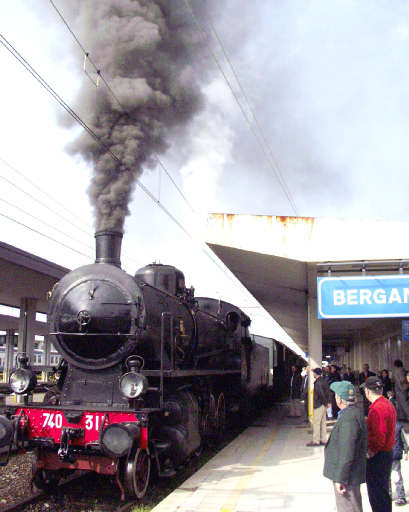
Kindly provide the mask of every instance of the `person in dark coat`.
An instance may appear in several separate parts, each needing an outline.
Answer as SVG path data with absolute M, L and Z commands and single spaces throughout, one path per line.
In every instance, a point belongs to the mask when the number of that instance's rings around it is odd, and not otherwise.
M 345 372 L 343 375 L 342 380 L 351 382 L 354 386 L 355 384 L 355 376 L 353 373 L 351 368 L 349 367 L 347 367 Z
M 301 385 L 302 381 L 301 372 L 297 366 L 293 365 L 291 368 L 292 373 L 290 383 L 290 407 L 288 417 L 300 417 Z
M 363 364 L 363 370 L 359 375 L 359 384 L 361 392 L 363 399 L 364 415 L 367 416 L 368 414 L 370 403 L 367 399 L 364 390 L 362 386 L 366 381 L 368 377 L 376 376 L 375 375 L 375 373 L 371 372 L 369 369 L 369 365 L 367 364 Z
M 381 378 L 383 385 L 383 396 L 387 398 L 388 398 L 388 394 L 392 389 L 392 382 L 389 376 L 389 374 L 388 370 L 384 369 L 381 372 L 380 378 Z
M 315 380 L 314 384 L 313 401 L 313 427 L 312 431 L 313 437 L 312 441 L 306 444 L 306 446 L 316 447 L 315 446 L 325 445 L 327 440 L 326 419 L 326 410 L 330 404 L 330 391 L 327 382 L 322 377 L 322 368 L 316 368 L 312 370 L 312 374 Z
M 405 459 L 408 460 L 408 444 L 407 444 L 402 424 L 397 420 L 396 424 L 395 441 L 392 451 L 392 462 L 391 483 L 394 484 L 397 498 L 394 505 L 401 506 L 407 504 L 403 480 L 401 472 L 401 461 L 404 451 L 405 455 Z M 389 391 L 388 398 L 395 407 L 397 406 L 393 391 Z
M 362 512 L 362 501 L 360 489 L 360 485 L 365 482 L 367 445 L 367 429 L 364 416 L 356 404 L 356 395 L 354 386 L 349 381 L 339 381 L 331 384 L 330 388 L 335 394 L 337 404 L 340 410 L 337 422 L 334 427 L 325 448 L 324 476 L 334 482 L 334 490 L 337 508 L 338 512 Z
M 304 406 L 304 417 L 303 421 L 306 423 L 309 423 L 308 399 L 309 397 L 309 373 L 310 367 L 308 366 L 304 366 L 301 373 L 302 380 L 301 389 L 301 400 Z
M 337 366 L 331 363 L 330 367 L 330 371 L 328 381 L 327 381 L 330 388 L 331 389 L 331 383 L 341 381 L 341 377 L 338 370 Z M 331 406 L 332 417 L 333 419 L 337 419 L 337 414 L 338 416 L 339 409 L 337 405 L 335 397 L 335 392 L 334 394 L 331 390 Z
M 407 402 L 407 396 L 409 388 L 409 385 L 406 378 L 406 372 L 400 359 L 394 360 L 392 373 L 394 388 L 395 397 L 397 408 L 397 415 L 399 420 L 405 421 L 409 421 L 409 406 Z

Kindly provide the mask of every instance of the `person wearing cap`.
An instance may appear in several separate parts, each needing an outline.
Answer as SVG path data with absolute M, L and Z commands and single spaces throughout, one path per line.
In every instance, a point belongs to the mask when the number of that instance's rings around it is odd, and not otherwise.
M 362 501 L 360 489 L 360 485 L 365 482 L 366 468 L 367 438 L 367 428 L 363 414 L 356 404 L 356 395 L 354 386 L 349 381 L 340 381 L 331 383 L 330 388 L 335 394 L 335 399 L 339 410 L 338 419 L 331 433 L 325 448 L 325 458 L 323 474 L 333 482 L 337 509 L 338 512 L 362 512 Z
M 326 425 L 326 410 L 330 405 L 330 390 L 328 384 L 322 377 L 322 372 L 321 368 L 316 368 L 312 370 L 312 374 L 315 379 L 313 395 L 313 438 L 311 442 L 307 443 L 307 446 L 316 446 L 325 445 L 327 436 Z
M 392 464 L 392 450 L 395 443 L 395 428 L 397 416 L 396 411 L 392 403 L 383 396 L 382 380 L 378 377 L 370 375 L 362 385 L 366 397 L 370 404 L 367 420 L 368 436 L 368 446 L 366 476 L 368 495 L 371 506 L 373 512 L 392 512 L 392 503 L 389 491 L 389 486 Z

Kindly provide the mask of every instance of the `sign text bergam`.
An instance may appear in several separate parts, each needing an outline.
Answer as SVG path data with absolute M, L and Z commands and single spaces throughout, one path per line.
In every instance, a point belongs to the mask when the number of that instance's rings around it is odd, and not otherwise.
M 409 275 L 393 275 L 395 276 L 335 277 L 328 277 L 318 278 L 317 285 L 318 318 L 326 319 L 335 318 L 364 318 L 387 317 L 409 317 Z

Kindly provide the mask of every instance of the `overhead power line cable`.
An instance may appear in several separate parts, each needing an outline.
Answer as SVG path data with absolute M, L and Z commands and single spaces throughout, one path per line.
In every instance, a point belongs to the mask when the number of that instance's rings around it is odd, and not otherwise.
M 59 233 L 73 241 L 87 248 L 92 250 L 93 248 L 92 246 L 88 245 L 77 239 L 68 234 L 64 231 L 58 228 L 38 217 L 25 210 L 19 206 L 8 201 L 1 197 L 0 196 L 0 201 L 13 208 L 28 216 Z
M 101 70 L 96 64 L 91 57 L 90 52 L 88 52 L 81 42 L 79 38 L 72 29 L 62 13 L 57 7 L 53 1 L 54 0 L 49 0 L 51 4 L 66 27 L 78 45 L 85 56 L 86 56 L 96 72 L 103 82 L 111 95 L 115 100 L 125 114 L 128 114 L 129 117 L 133 117 L 129 113 L 103 75 Z M 155 157 L 160 166 L 166 174 L 180 195 L 182 197 L 193 213 L 195 213 L 195 210 L 173 178 L 157 154 L 155 154 Z
M 83 230 L 74 224 L 69 221 L 66 217 L 61 216 L 59 212 L 51 208 L 47 205 L 34 196 L 17 185 L 7 178 L 0 175 L 0 178 L 19 191 L 24 194 L 28 197 L 53 213 L 62 219 L 89 236 L 92 236 L 92 234 Z M 33 215 L 19 207 L 15 204 L 11 203 L 4 199 L 0 197 L 0 201 L 1 201 L 13 207 L 36 220 L 62 234 L 66 237 L 72 240 L 89 249 L 94 249 L 89 245 L 88 245 L 65 232 L 48 223 L 42 219 Z M 137 263 L 137 265 L 140 265 L 140 262 L 130 257 L 125 258 L 131 262 Z M 0 160 L 5 162 L 0 156 Z M 43 191 L 46 195 L 48 194 Z
M 51 5 L 55 10 L 62 21 L 77 43 L 81 49 L 84 55 L 84 71 L 89 75 L 86 70 L 86 60 L 89 60 L 97 75 L 103 82 L 121 107 L 122 107 L 121 103 L 107 82 L 102 75 L 100 69 L 96 65 L 92 59 L 90 55 L 83 46 L 78 38 L 70 27 L 68 23 L 65 19 L 63 15 L 52 0 L 49 0 Z M 92 77 L 89 78 L 94 82 L 94 84 L 98 86 L 98 81 L 96 84 L 92 79 Z
M 117 163 L 122 166 L 130 172 L 132 172 L 121 160 L 100 138 L 79 116 L 34 69 L 11 44 L 4 36 L 3 34 L 0 34 L 0 42 L 30 73 L 46 90 L 85 130 L 94 138 L 113 159 Z M 163 204 L 159 202 L 146 186 L 141 183 L 139 179 L 135 178 L 137 184 L 153 202 L 159 206 L 179 227 L 187 235 L 191 236 L 179 221 L 167 210 Z
M 158 162 L 161 167 L 164 171 L 174 186 L 180 195 L 184 200 L 189 207 L 192 212 L 192 213 L 196 213 L 196 211 L 191 204 L 180 188 L 176 183 L 162 162 L 158 157 Z
M 38 186 L 35 182 L 30 179 L 22 172 L 8 162 L 0 156 L 0 161 L 12 171 L 20 176 L 28 182 L 32 186 L 42 194 L 55 203 L 63 210 L 64 210 L 71 216 L 77 218 L 77 220 L 84 221 L 81 219 L 72 212 L 69 209 L 50 194 Z M 65 217 L 62 217 L 59 213 L 54 210 L 51 210 L 62 218 L 71 225 L 85 234 L 91 236 L 91 233 L 87 232 L 80 227 L 76 224 L 69 220 Z M 35 200 L 48 209 L 51 209 L 43 203 L 37 198 L 30 195 L 31 198 Z M 13 183 L 9 181 L 9 183 L 16 187 Z M 19 190 L 27 194 L 23 189 Z
M 71 28 L 69 24 L 61 12 L 56 6 L 53 0 L 49 0 L 51 4 L 64 24 L 67 28 L 86 57 L 88 58 L 94 69 L 105 85 L 112 96 L 121 108 L 123 112 L 129 114 L 103 75 L 102 72 L 92 59 L 89 52 L 85 48 L 78 37 Z M 218 261 L 214 259 L 207 245 L 202 242 L 202 246 L 201 249 L 206 255 L 222 272 L 225 275 L 237 286 L 238 284 L 235 277 L 230 270 L 221 266 Z M 197 213 L 192 205 L 175 181 L 157 154 L 154 154 L 160 166 L 164 171 L 180 195 L 193 213 Z M 168 214 L 186 235 L 193 240 L 193 238 L 176 219 L 171 216 L 170 211 Z M 151 197 L 151 199 L 163 209 L 162 203 L 154 198 L 148 190 L 144 191 Z M 137 180 L 138 186 L 143 185 Z
M 296 206 L 289 190 L 280 171 L 277 167 L 272 155 L 271 150 L 267 150 L 264 135 L 261 139 L 259 134 L 254 128 L 252 120 L 250 119 L 224 70 L 220 63 L 220 62 L 207 40 L 207 35 L 199 22 L 190 4 L 189 0 L 184 0 L 184 3 L 205 43 L 208 48 L 211 55 L 230 90 L 243 116 L 260 147 L 267 160 L 271 169 L 275 175 L 282 190 L 295 214 L 298 215 Z M 260 131 L 261 128 L 258 122 L 257 121 L 256 125 Z M 251 115 L 255 118 L 254 114 Z M 251 107 L 250 110 L 252 112 Z
M 37 72 L 5 37 L 4 35 L 0 33 L 0 42 L 20 63 L 65 110 L 87 131 L 113 159 L 117 163 L 130 172 L 132 172 L 121 160 L 80 117 L 58 94 Z M 157 200 L 147 187 L 137 178 L 135 178 L 137 186 L 171 219 L 188 238 L 197 243 L 195 238 L 161 202 Z M 212 256 L 208 251 L 207 246 L 202 242 L 202 251 L 237 287 L 239 282 L 230 271 L 226 272 Z M 50 239 L 55 241 L 54 239 L 35 230 L 3 214 L 1 215 L 42 235 Z M 78 251 L 74 251 L 83 254 Z
M 58 217 L 71 225 L 88 236 L 90 236 L 90 233 L 75 225 L 68 219 L 62 215 L 57 211 L 41 201 L 35 196 L 31 194 L 4 176 L 0 175 L 0 179 L 6 182 L 11 186 L 19 191 L 51 212 Z
M 39 231 L 11 217 L 0 212 L 0 216 L 4 217 L 10 221 L 15 223 L 30 230 L 31 231 L 56 243 L 74 252 L 86 257 L 88 260 L 91 256 L 89 255 L 77 250 L 70 246 L 64 243 L 59 241 L 54 238 Z
M 266 138 L 260 123 L 250 102 L 248 96 L 236 70 L 229 56 L 224 44 L 215 27 L 209 15 L 207 17 L 207 21 L 221 49 L 225 59 L 228 64 L 239 87 L 241 93 L 245 100 L 245 102 L 252 116 L 264 143 L 270 155 L 271 160 L 274 165 L 277 174 L 285 190 L 291 205 L 296 212 L 296 208 L 294 200 L 282 174 L 279 165 L 274 156 L 271 147 Z M 205 1 L 200 0 L 203 6 Z

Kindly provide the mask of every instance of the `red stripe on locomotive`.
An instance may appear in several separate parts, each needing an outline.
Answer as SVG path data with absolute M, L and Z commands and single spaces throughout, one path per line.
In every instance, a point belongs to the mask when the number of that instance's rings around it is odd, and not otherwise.
M 61 432 L 64 427 L 79 428 L 84 429 L 84 436 L 73 440 L 72 444 L 83 446 L 89 443 L 93 443 L 98 442 L 99 436 L 105 413 L 95 412 L 83 412 L 82 417 L 78 423 L 69 423 L 64 416 L 63 411 L 43 409 L 27 409 L 18 409 L 16 413 L 17 417 L 20 413 L 28 419 L 28 439 L 33 440 L 40 438 L 45 438 L 52 439 L 54 443 L 59 444 L 61 440 Z M 138 419 L 134 413 L 124 413 L 113 412 L 107 413 L 104 423 L 104 428 L 113 423 L 139 423 Z

